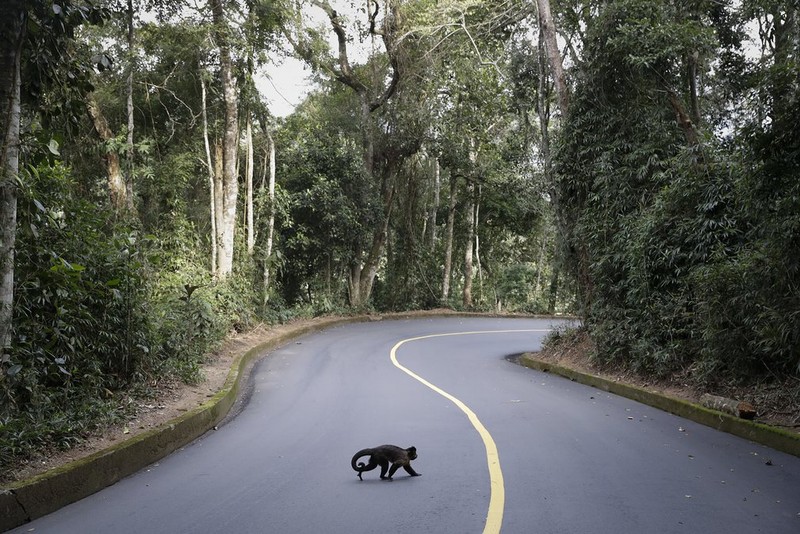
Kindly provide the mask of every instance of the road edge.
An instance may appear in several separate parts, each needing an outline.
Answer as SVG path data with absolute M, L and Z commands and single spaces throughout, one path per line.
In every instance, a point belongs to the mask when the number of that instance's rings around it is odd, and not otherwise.
M 615 381 L 535 358 L 535 354 L 527 353 L 517 358 L 520 364 L 531 369 L 554 374 L 608 392 L 619 395 L 704 425 L 766 446 L 800 458 L 800 435 L 775 427 L 743 419 L 693 403 L 639 387 Z

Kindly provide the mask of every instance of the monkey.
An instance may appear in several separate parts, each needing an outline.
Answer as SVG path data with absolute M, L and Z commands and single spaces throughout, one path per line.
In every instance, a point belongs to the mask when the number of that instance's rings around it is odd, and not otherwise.
M 363 449 L 357 452 L 353 457 L 351 461 L 351 465 L 354 470 L 358 472 L 359 479 L 363 481 L 362 472 L 373 470 L 379 465 L 381 466 L 380 478 L 386 480 L 392 480 L 392 477 L 399 468 L 403 467 L 410 476 L 421 476 L 421 474 L 416 472 L 410 465 L 410 461 L 417 458 L 416 448 L 412 446 L 406 449 L 392 445 L 382 445 L 377 447 Z M 357 462 L 361 457 L 370 455 L 369 461 L 366 465 L 362 462 Z M 391 462 L 391 468 L 388 466 Z

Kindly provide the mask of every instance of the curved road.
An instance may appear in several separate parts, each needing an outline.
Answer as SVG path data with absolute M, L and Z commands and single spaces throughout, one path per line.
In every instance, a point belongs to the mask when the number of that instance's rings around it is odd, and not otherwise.
M 561 533 L 748 533 L 797 534 L 800 530 L 800 459 L 707 428 L 623 398 L 516 365 L 504 357 L 537 348 L 553 322 L 530 319 L 436 318 L 352 324 L 305 337 L 273 352 L 255 367 L 251 376 L 252 393 L 240 414 L 223 426 L 149 468 L 73 505 L 12 531 L 44 533 L 424 533 Z M 366 473 L 361 483 L 348 463 L 355 451 L 385 443 L 417 447 L 419 456 L 412 466 L 424 476 L 411 478 L 400 469 L 392 482 L 378 480 L 378 470 Z

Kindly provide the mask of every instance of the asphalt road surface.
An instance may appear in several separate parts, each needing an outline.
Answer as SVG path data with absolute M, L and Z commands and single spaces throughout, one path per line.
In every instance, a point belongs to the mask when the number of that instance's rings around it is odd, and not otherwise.
M 251 376 L 252 391 L 242 411 L 226 424 L 156 464 L 92 496 L 11 532 L 102 534 L 145 533 L 469 533 L 490 532 L 546 534 L 565 533 L 800 533 L 800 459 L 693 423 L 637 403 L 512 363 L 505 357 L 537 348 L 553 321 L 527 319 L 437 318 L 364 323 L 343 326 L 305 337 L 271 353 L 255 367 Z M 377 470 L 365 473 L 361 482 L 349 464 L 356 450 L 386 443 L 417 447 L 419 456 L 412 464 L 422 477 L 410 477 L 401 469 L 391 481 L 380 481 Z

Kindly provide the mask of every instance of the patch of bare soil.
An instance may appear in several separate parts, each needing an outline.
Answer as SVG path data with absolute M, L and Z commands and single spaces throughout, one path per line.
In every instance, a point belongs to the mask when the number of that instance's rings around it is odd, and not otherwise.
M 675 398 L 699 404 L 702 394 L 716 395 L 751 403 L 756 409 L 758 414 L 755 420 L 760 423 L 778 427 L 800 434 L 800 379 L 794 378 L 776 379 L 746 386 L 731 384 L 723 384 L 712 390 L 699 389 L 688 381 L 679 376 L 661 380 L 643 377 L 628 370 L 599 365 L 591 359 L 594 347 L 587 334 L 580 332 L 569 338 L 550 345 L 539 352 L 532 354 L 536 359 L 597 376 L 613 381 L 636 386 Z

